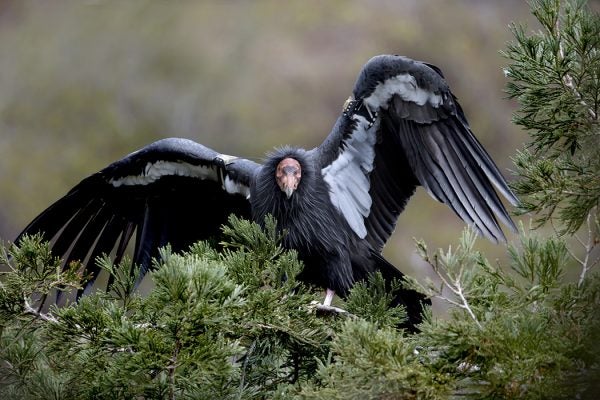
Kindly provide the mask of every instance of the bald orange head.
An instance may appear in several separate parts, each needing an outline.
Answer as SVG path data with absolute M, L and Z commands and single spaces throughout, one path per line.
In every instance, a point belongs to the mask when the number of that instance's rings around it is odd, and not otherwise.
M 288 157 L 279 162 L 276 169 L 276 180 L 280 189 L 286 194 L 289 199 L 297 188 L 301 178 L 301 168 L 300 164 L 297 160 Z

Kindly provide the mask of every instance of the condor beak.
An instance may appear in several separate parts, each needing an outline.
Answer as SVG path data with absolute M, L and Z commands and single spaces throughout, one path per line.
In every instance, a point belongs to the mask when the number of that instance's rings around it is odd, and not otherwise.
M 277 183 L 279 187 L 286 195 L 288 199 L 293 195 L 299 184 L 301 177 L 301 169 L 300 165 L 297 160 L 290 158 L 286 158 L 279 163 L 277 167 L 276 173 L 276 177 Z
M 287 198 L 290 198 L 295 191 L 297 187 L 299 180 L 294 177 L 293 174 L 287 174 L 282 177 L 280 187 L 282 191 L 286 194 Z

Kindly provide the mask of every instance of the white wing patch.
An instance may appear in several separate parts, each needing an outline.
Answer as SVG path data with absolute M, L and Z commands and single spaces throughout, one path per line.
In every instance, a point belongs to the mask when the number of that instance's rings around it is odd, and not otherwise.
M 375 154 L 374 147 L 376 139 L 376 133 L 379 123 L 379 119 L 371 126 L 365 118 L 359 115 L 351 116 L 356 122 L 356 127 L 350 136 L 343 141 L 342 145 L 343 149 L 336 160 L 321 170 L 324 179 L 330 189 L 329 195 L 332 203 L 340 211 L 356 234 L 361 238 L 365 238 L 367 234 L 364 219 L 369 215 L 372 202 L 369 192 L 370 186 L 368 175 L 373 169 Z
M 246 199 L 250 200 L 250 188 L 232 179 L 227 175 L 221 177 L 223 184 L 222 186 L 224 190 L 230 194 L 239 194 L 243 195 Z M 228 165 L 235 161 L 239 157 L 223 154 L 219 154 L 218 157 L 227 165 Z M 222 169 L 220 173 L 223 173 Z
M 388 102 L 393 95 L 399 95 L 403 100 L 413 102 L 419 105 L 423 105 L 427 102 L 435 107 L 439 107 L 443 100 L 442 95 L 423 89 L 417 85 L 415 77 L 407 73 L 403 73 L 388 79 L 378 84 L 371 95 L 363 100 L 365 104 L 373 110 L 377 110 L 380 108 L 387 108 Z
M 223 186 L 226 191 L 231 194 L 239 194 L 243 195 L 246 199 L 250 199 L 250 188 L 247 186 L 239 183 L 233 180 L 229 176 L 225 176 L 223 183 Z
M 198 178 L 202 180 L 209 179 L 216 181 L 218 178 L 216 166 L 210 166 L 194 165 L 179 161 L 166 161 L 160 160 L 153 163 L 148 162 L 142 174 L 127 176 L 115 179 L 110 179 L 109 183 L 116 187 L 122 186 L 147 185 L 152 183 L 164 176 L 182 176 Z

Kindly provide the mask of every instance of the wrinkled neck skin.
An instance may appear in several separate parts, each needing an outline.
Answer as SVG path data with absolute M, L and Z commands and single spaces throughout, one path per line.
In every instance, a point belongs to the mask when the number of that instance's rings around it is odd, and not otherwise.
M 332 289 L 339 293 L 345 293 L 353 283 L 352 270 L 348 254 L 349 239 L 346 229 L 340 229 L 342 222 L 340 214 L 333 207 L 329 198 L 327 186 L 309 153 L 302 149 L 283 148 L 277 150 L 268 156 L 251 189 L 251 198 L 253 219 L 262 226 L 267 215 L 272 214 L 277 221 L 278 230 L 287 232 L 283 240 L 283 247 L 297 250 L 301 259 L 305 262 L 305 276 L 312 277 L 312 283 Z M 297 189 L 289 199 L 277 184 L 276 169 L 279 162 L 288 157 L 296 159 L 301 164 L 302 176 Z

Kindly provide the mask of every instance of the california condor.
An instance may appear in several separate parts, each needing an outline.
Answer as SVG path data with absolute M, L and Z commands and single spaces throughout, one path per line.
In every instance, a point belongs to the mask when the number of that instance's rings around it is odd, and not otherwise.
M 497 220 L 515 230 L 514 224 L 493 187 L 515 206 L 517 201 L 495 164 L 472 133 L 462 110 L 439 69 L 432 65 L 400 56 L 383 55 L 372 58 L 362 69 L 353 90 L 330 134 L 321 145 L 310 150 L 288 147 L 277 149 L 267 156 L 263 164 L 218 153 L 191 140 L 172 138 L 158 141 L 133 153 L 86 178 L 32 221 L 19 236 L 41 232 L 52 244 L 54 253 L 66 261 L 81 260 L 91 274 L 98 274 L 94 261 L 100 254 L 113 252 L 117 261 L 121 259 L 131 238 L 135 235 L 133 260 L 146 270 L 160 247 L 169 243 L 176 249 L 182 249 L 195 241 L 215 236 L 230 213 L 262 223 L 266 215 L 272 214 L 287 233 L 283 241 L 284 247 L 296 249 L 306 266 L 300 277 L 327 290 L 325 305 L 329 305 L 334 292 L 344 297 L 355 283 L 377 270 L 388 280 L 404 276 L 381 256 L 381 252 L 409 198 L 420 184 L 434 198 L 446 204 L 461 218 L 493 242 L 506 240 Z M 425 297 L 405 289 L 395 301 L 407 307 L 409 319 L 407 326 L 413 328 L 421 319 L 421 303 Z

